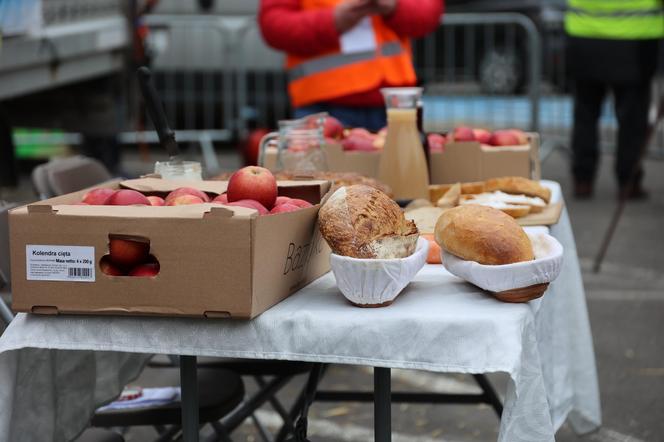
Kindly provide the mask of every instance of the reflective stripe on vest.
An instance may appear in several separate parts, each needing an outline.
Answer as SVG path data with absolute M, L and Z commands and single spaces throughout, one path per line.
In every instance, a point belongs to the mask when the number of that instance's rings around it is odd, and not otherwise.
M 565 19 L 565 27 L 568 34 L 580 37 L 633 40 L 642 39 L 654 39 L 664 37 L 664 5 L 661 0 L 618 0 L 608 1 L 586 0 L 570 0 Z
M 379 56 L 393 56 L 402 54 L 403 50 L 399 42 L 390 42 L 381 46 L 379 51 L 365 51 L 353 53 L 341 53 L 315 58 L 295 66 L 289 70 L 289 80 L 294 81 L 310 75 L 316 74 L 333 69 L 360 62 L 373 60 Z

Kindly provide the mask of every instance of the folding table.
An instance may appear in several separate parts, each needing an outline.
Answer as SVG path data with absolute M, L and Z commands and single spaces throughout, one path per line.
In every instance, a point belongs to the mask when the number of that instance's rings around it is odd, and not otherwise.
M 126 383 L 138 375 L 151 354 L 180 354 L 185 438 L 193 442 L 197 436 L 195 393 L 196 356 L 303 361 L 374 366 L 376 441 L 390 441 L 390 367 L 471 374 L 501 372 L 510 374 L 499 435 L 499 441 L 553 441 L 555 432 L 567 418 L 578 432 L 591 431 L 601 424 L 596 368 L 580 270 L 569 219 L 565 211 L 559 223 L 550 229 L 565 248 L 563 271 L 542 299 L 525 304 L 504 304 L 446 272 L 442 266 L 427 265 L 389 308 L 362 309 L 351 306 L 338 291 L 332 273 L 327 274 L 251 321 L 145 317 L 18 315 L 0 339 L 0 441 L 17 441 L 16 435 L 47 440 L 66 440 L 84 427 L 95 408 L 113 399 Z

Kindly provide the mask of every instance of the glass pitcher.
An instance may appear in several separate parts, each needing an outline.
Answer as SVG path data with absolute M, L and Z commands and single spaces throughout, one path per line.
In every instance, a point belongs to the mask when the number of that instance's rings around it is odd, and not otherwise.
M 387 135 L 379 166 L 379 180 L 391 186 L 395 200 L 409 200 L 419 198 L 429 199 L 429 173 L 426 159 L 417 125 L 417 109 L 422 93 L 422 88 L 414 87 L 406 88 L 381 88 L 385 100 L 387 111 Z
M 277 169 L 295 171 L 327 171 L 328 167 L 325 152 L 321 149 L 324 142 L 323 131 L 323 124 L 326 113 L 319 113 L 295 120 L 282 120 L 278 122 L 279 130 L 265 135 L 261 141 L 259 149 L 260 155 L 258 164 L 262 164 L 262 160 L 267 149 L 277 149 Z

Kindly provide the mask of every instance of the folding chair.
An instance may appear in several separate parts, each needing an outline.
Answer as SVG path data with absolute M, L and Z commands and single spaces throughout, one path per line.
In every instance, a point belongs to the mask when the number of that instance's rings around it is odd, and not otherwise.
M 35 168 L 32 173 L 32 181 L 34 189 L 41 199 L 43 199 L 76 191 L 99 184 L 113 178 L 110 173 L 102 163 L 95 159 L 82 156 L 75 156 L 62 159 L 57 159 L 41 165 Z
M 228 429 L 219 421 L 228 416 L 243 403 L 245 391 L 241 377 L 232 371 L 223 369 L 198 369 L 199 421 L 201 425 L 212 424 L 215 432 L 215 440 L 230 441 L 230 433 L 233 429 Z M 181 402 L 177 401 L 166 405 L 134 409 L 99 411 L 93 416 L 91 423 L 92 427 L 120 427 L 153 426 L 159 434 L 157 441 L 168 441 L 177 439 L 181 432 Z M 160 382 L 161 386 L 170 386 L 179 385 L 179 370 L 175 368 L 163 368 L 164 380 Z
M 246 399 L 242 405 L 236 411 L 221 421 L 230 432 L 239 426 L 246 418 L 251 418 L 264 442 L 271 440 L 266 429 L 255 415 L 255 411 L 267 402 L 280 416 L 284 422 L 274 442 L 282 441 L 295 430 L 295 419 L 300 411 L 304 397 L 304 386 L 293 405 L 289 408 L 282 404 L 276 396 L 279 391 L 284 387 L 296 376 L 302 374 L 307 374 L 311 371 L 313 364 L 306 362 L 253 360 L 226 358 L 198 358 L 198 368 L 229 369 L 243 377 L 252 377 L 258 386 L 257 391 Z M 172 360 L 163 360 L 153 359 L 149 365 L 153 367 L 166 367 L 173 366 Z
M 0 288 L 5 286 L 10 287 L 10 272 L 9 239 L 8 216 L 8 211 L 14 206 L 10 205 L 4 205 L 0 201 Z M 12 321 L 13 315 L 10 309 L 2 298 L 0 296 L 0 318 L 7 325 Z
M 121 434 L 108 430 L 96 428 L 91 428 L 86 430 L 77 438 L 72 442 L 125 442 L 124 438 Z

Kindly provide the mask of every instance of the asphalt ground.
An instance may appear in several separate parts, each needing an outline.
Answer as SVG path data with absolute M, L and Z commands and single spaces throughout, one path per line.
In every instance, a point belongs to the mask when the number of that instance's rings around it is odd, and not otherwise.
M 565 424 L 557 434 L 557 441 L 613 441 L 632 442 L 664 440 L 664 247 L 664 235 L 661 230 L 664 219 L 664 162 L 653 160 L 646 161 L 645 185 L 651 192 L 650 200 L 629 203 L 618 226 L 600 273 L 593 273 L 591 268 L 616 202 L 616 187 L 612 172 L 613 157 L 604 154 L 594 199 L 578 202 L 571 197 L 567 154 L 563 151 L 554 151 L 543 164 L 544 177 L 561 182 L 574 231 L 582 267 L 599 376 L 604 426 L 600 431 L 583 437 L 576 436 Z M 500 421 L 487 405 L 421 405 L 395 404 L 392 409 L 394 441 L 495 441 Z M 373 438 L 373 410 L 370 404 L 334 403 L 316 403 L 311 410 L 310 435 L 312 440 L 324 442 L 345 441 L 367 441 Z M 469 376 L 394 370 L 393 375 L 393 391 L 472 392 L 477 388 Z M 370 389 L 372 385 L 371 369 L 338 365 L 330 368 L 322 387 L 338 389 Z M 232 436 L 235 441 L 260 441 L 254 425 L 249 420 Z M 129 175 L 148 171 L 149 165 L 133 155 L 126 155 L 123 166 Z M 276 430 L 281 424 L 274 410 L 266 406 L 257 415 L 269 430 Z M 152 428 L 133 428 L 125 436 L 128 441 L 150 440 L 156 434 Z M 294 380 L 279 396 L 285 404 L 290 404 L 304 381 L 301 377 Z M 3 192 L 4 199 L 26 200 L 32 197 L 25 181 L 18 190 Z M 160 380 L 159 370 L 147 368 L 135 384 L 148 386 Z M 219 157 L 223 168 L 231 170 L 240 165 L 237 156 L 224 154 Z M 500 373 L 488 376 L 500 393 L 504 392 L 506 377 Z M 249 378 L 246 383 L 249 392 L 257 388 Z M 151 162 L 159 158 L 154 153 Z

